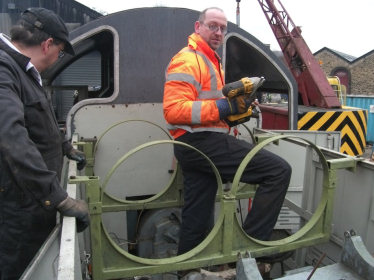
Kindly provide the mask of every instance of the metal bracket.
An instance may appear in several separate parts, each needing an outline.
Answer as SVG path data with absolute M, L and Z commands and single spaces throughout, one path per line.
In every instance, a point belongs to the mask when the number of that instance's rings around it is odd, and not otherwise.
M 268 133 L 266 134 L 259 134 L 255 136 L 256 142 L 258 144 L 270 138 L 274 137 L 275 134 L 272 134 Z M 279 139 L 278 139 L 272 142 L 274 143 L 272 144 L 279 145 Z
M 250 253 L 247 252 L 243 259 L 240 254 L 239 256 L 238 254 L 238 260 L 236 264 L 236 279 L 245 280 L 263 280 L 259 270 L 255 259 L 250 256 Z
M 96 203 L 90 203 L 89 205 L 89 209 L 90 215 L 98 214 L 102 214 L 102 203 L 98 202 Z
M 367 250 L 360 236 L 356 236 L 356 233 L 352 230 L 344 233 L 345 237 L 345 241 L 341 258 L 341 262 L 350 268 L 365 279 L 369 280 L 370 279 L 374 279 L 374 258 Z
M 327 161 L 330 169 L 335 169 L 333 170 L 340 169 L 346 169 L 352 172 L 356 172 L 357 162 L 362 160 L 358 159 L 360 158 L 348 157 L 347 158 L 331 159 Z

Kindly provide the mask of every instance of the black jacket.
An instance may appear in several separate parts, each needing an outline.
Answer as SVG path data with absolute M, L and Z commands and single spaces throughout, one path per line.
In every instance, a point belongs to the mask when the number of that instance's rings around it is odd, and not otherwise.
M 25 70 L 30 59 L 12 49 L 4 42 L 0 40 L 0 217 L 2 212 L 1 207 L 26 207 L 30 204 L 37 203 L 47 210 L 55 210 L 56 205 L 66 198 L 67 194 L 60 186 L 59 180 L 61 173 L 63 159 L 62 138 L 53 110 L 50 97 L 36 80 Z

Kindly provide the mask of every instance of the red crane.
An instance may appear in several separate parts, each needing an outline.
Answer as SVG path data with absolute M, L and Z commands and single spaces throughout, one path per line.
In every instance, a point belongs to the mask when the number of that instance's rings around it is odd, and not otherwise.
M 276 7 L 273 0 L 258 0 L 261 7 L 279 44 L 289 68 L 297 82 L 298 86 L 298 90 L 302 100 L 302 105 L 309 106 L 314 106 L 324 108 L 341 108 L 338 98 L 328 82 L 326 76 L 307 45 L 302 36 L 300 27 L 296 26 L 279 0 L 278 1 L 283 10 L 279 11 Z

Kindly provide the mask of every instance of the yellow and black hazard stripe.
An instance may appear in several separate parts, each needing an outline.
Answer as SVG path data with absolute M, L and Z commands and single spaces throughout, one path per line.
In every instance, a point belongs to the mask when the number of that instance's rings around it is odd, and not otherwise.
M 298 120 L 298 130 L 325 131 L 341 131 L 341 147 L 340 152 L 354 156 L 363 154 L 366 146 L 367 118 L 368 120 L 367 110 L 355 108 L 351 108 L 346 110 L 316 111 L 301 113 L 299 113 Z

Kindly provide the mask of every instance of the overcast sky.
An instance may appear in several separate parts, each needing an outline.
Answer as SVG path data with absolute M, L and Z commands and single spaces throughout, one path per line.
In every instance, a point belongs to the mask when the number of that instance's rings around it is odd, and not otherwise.
M 374 26 L 373 19 L 374 5 L 374 0 L 281 0 L 289 15 L 296 25 L 301 26 L 302 30 L 302 36 L 313 53 L 324 47 L 326 47 L 351 55 L 358 57 L 370 51 L 374 50 L 374 37 L 372 29 Z M 111 13 L 134 8 L 159 6 L 187 8 L 200 11 L 208 7 L 216 6 L 222 8 L 225 12 L 229 21 L 236 23 L 236 0 L 137 0 L 133 1 L 123 0 L 77 0 L 81 3 L 100 12 Z M 279 46 L 270 28 L 257 0 L 240 0 L 240 26 L 265 44 L 270 44 L 272 50 L 279 50 Z

